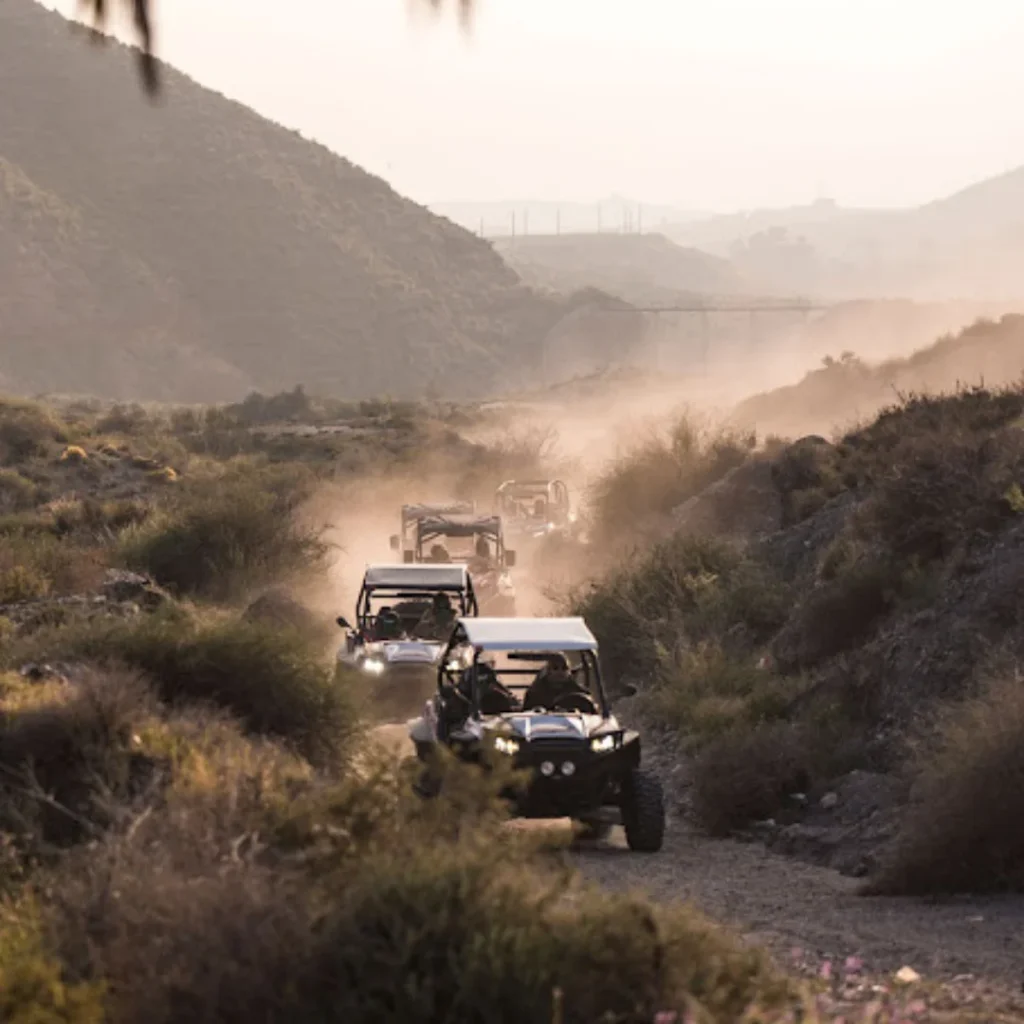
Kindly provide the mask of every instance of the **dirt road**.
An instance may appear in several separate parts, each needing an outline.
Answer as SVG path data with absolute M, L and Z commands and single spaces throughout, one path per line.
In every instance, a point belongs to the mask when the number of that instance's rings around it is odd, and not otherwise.
M 908 964 L 924 976 L 936 979 L 968 974 L 1004 984 L 1019 993 L 1024 975 L 1024 897 L 930 901 L 856 896 L 857 880 L 769 852 L 761 844 L 709 839 L 678 818 L 670 821 L 665 846 L 657 855 L 630 854 L 620 828 L 599 844 L 580 844 L 574 854 L 584 875 L 611 889 L 643 889 L 660 902 L 690 901 L 714 919 L 734 926 L 751 941 L 767 946 L 784 959 L 795 947 L 823 957 L 861 956 L 869 970 L 886 973 Z M 408 747 L 406 726 L 388 725 L 374 731 L 378 741 L 398 755 Z
M 794 947 L 825 956 L 863 956 L 867 968 L 887 972 L 909 964 L 922 975 L 934 978 L 970 974 L 1006 983 L 1019 991 L 1024 971 L 1024 898 L 971 899 L 937 902 L 856 896 L 856 880 L 769 852 L 759 844 L 708 839 L 676 820 L 659 855 L 631 855 L 617 829 L 608 841 L 579 852 L 579 865 L 586 876 L 612 889 L 642 889 L 660 901 L 690 900 L 714 919 L 734 925 L 751 940 L 767 946 L 784 957 Z

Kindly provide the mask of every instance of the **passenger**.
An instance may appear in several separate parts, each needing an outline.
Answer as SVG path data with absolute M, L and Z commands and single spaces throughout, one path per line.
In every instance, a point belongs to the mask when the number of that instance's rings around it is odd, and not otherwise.
M 472 704 L 472 686 L 475 678 L 478 687 L 480 712 L 486 715 L 496 715 L 518 710 L 519 703 L 513 692 L 501 683 L 496 671 L 493 655 L 480 658 L 474 666 L 467 669 L 461 675 L 458 690 L 470 708 Z
M 582 697 L 592 705 L 592 701 L 584 688 L 579 685 L 572 672 L 568 661 L 564 654 L 558 653 L 550 656 L 545 667 L 539 672 L 525 694 L 523 701 L 523 710 L 555 709 L 562 700 L 569 696 Z
M 421 638 L 443 641 L 448 639 L 454 626 L 457 615 L 448 593 L 440 592 L 434 595 L 431 605 L 424 613 L 416 627 L 416 635 Z
M 446 564 L 451 562 L 450 556 L 446 548 L 441 544 L 434 544 L 430 550 L 428 561 L 432 563 L 437 563 Z

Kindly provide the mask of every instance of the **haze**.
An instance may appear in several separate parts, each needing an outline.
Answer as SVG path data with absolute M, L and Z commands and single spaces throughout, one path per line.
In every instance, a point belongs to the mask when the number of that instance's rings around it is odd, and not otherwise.
M 640 200 L 715 211 L 806 202 L 825 194 L 846 205 L 893 206 L 927 201 L 1024 162 L 1024 142 L 1014 110 L 1024 91 L 1024 10 L 1012 2 L 938 3 L 921 0 L 718 0 L 714 4 L 649 0 L 482 0 L 472 35 L 462 34 L 452 12 L 440 20 L 412 16 L 404 0 L 167 0 L 158 6 L 160 55 L 195 78 L 340 151 L 420 202 L 519 198 L 592 201 L 617 191 Z M 74 4 L 61 0 L 56 7 L 70 15 Z

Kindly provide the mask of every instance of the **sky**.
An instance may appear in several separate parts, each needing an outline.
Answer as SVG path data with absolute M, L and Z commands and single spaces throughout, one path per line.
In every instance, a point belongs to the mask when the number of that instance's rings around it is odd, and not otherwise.
M 825 196 L 855 206 L 903 206 L 928 201 L 1024 163 L 1024 59 L 1024 5 L 1018 0 L 493 0 L 479 0 L 472 30 L 461 31 L 453 9 L 434 20 L 416 0 L 156 0 L 158 54 L 194 78 L 329 146 L 420 202 L 523 199 L 592 202 L 615 193 L 640 201 L 717 212 L 805 203 Z M 72 14 L 72 0 L 52 0 L 48 5 Z

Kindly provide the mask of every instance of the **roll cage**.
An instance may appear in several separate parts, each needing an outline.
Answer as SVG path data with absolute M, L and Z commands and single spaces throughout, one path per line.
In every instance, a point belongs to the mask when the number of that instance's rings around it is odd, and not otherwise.
M 404 504 L 401 509 L 401 526 L 400 533 L 390 538 L 390 545 L 393 550 L 409 550 L 415 542 L 413 527 L 422 519 L 448 515 L 473 515 L 477 509 L 474 501 L 456 501 L 455 502 L 419 503 Z
M 399 615 L 404 633 L 411 634 L 438 592 L 451 595 L 460 617 L 476 617 L 479 613 L 478 602 L 469 573 L 461 566 L 442 567 L 398 565 L 369 567 L 364 577 L 356 607 L 356 632 L 364 639 L 375 638 L 379 612 L 388 605 Z M 338 624 L 347 625 L 342 617 Z
M 470 538 L 483 537 L 493 545 L 491 559 L 500 567 L 513 567 L 516 553 L 506 548 L 501 516 L 448 515 L 426 517 L 416 521 L 414 547 L 405 553 L 407 560 L 415 562 L 427 562 L 424 550 L 434 544 L 447 538 Z M 470 558 L 454 558 L 455 562 L 470 561 Z
M 480 719 L 480 673 L 475 670 L 483 654 L 502 654 L 511 664 L 493 668 L 498 681 L 521 700 L 540 669 L 552 654 L 561 653 L 568 659 L 574 678 L 589 694 L 602 718 L 608 718 L 611 712 L 601 673 L 596 641 L 581 619 L 498 619 L 476 618 L 468 621 L 460 616 L 438 662 L 438 688 L 441 693 L 448 687 L 455 688 L 466 678 L 470 683 L 471 718 Z M 517 667 L 523 663 L 532 663 L 534 667 Z M 537 623 L 543 624 L 543 628 L 530 628 Z
M 563 520 L 568 517 L 570 509 L 568 489 L 565 483 L 557 478 L 550 480 L 506 480 L 496 489 L 494 505 L 496 512 L 514 519 L 534 517 L 534 503 L 542 498 L 545 504 L 544 516 L 552 516 L 557 520 Z

